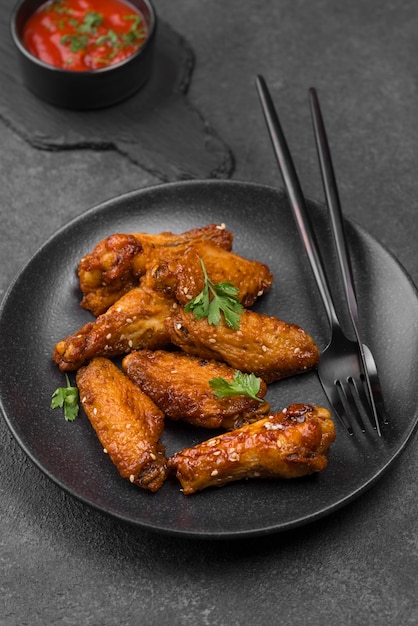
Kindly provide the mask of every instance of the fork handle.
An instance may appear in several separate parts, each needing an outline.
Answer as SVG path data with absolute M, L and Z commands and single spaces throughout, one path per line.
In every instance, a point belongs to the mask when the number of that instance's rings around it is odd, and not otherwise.
M 359 319 L 358 307 L 355 290 L 351 264 L 346 239 L 342 211 L 331 155 L 324 123 L 316 90 L 312 87 L 309 91 L 310 104 L 312 119 L 322 179 L 334 237 L 349 312 L 356 335 L 358 335 Z
M 256 85 L 262 108 L 275 154 L 282 176 L 298 230 L 310 263 L 331 327 L 333 328 L 339 324 L 337 315 L 320 256 L 315 236 L 309 217 L 300 183 L 294 165 L 278 116 L 265 80 L 262 76 L 256 76 Z

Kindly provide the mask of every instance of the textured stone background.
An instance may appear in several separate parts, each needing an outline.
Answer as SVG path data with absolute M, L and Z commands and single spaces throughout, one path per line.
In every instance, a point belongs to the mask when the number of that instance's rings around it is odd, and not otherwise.
M 175 539 L 128 527 L 80 504 L 53 484 L 26 458 L 0 420 L 1 527 L 0 532 L 0 623 L 5 626 L 40 625 L 189 625 L 237 626 L 279 623 L 292 626 L 329 623 L 391 625 L 418 623 L 416 576 L 418 568 L 417 520 L 418 516 L 416 439 L 378 485 L 346 508 L 310 526 L 259 540 L 219 543 Z M 264 0 L 199 0 L 155 0 L 160 18 L 185 40 L 195 54 L 195 68 L 186 97 L 235 161 L 227 176 L 275 185 L 280 183 L 254 86 L 255 74 L 264 74 L 272 89 L 308 197 L 322 198 L 306 92 L 312 84 L 318 88 L 329 132 L 344 210 L 396 254 L 414 280 L 418 282 L 416 156 L 418 151 L 417 44 L 418 5 L 413 0 L 380 2 L 376 0 Z M 6 100 L 3 93 L 0 124 L 1 152 L 0 297 L 4 293 L 18 270 L 56 229 L 98 202 L 128 190 L 161 182 L 165 173 L 142 166 L 115 150 L 77 149 L 51 151 L 34 147 L 16 125 L 10 107 L 21 110 L 22 102 Z M 6 21 L 13 1 L 1 2 L 1 66 L 3 74 L 10 44 Z M 202 161 L 201 177 L 207 177 L 210 171 Z

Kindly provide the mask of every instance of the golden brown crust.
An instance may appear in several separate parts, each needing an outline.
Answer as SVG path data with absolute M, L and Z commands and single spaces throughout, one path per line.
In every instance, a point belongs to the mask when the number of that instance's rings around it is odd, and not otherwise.
M 174 234 L 170 232 L 164 232 L 157 234 L 142 233 L 122 234 L 113 234 L 100 241 L 94 248 L 92 252 L 85 255 L 80 261 L 78 271 L 80 287 L 83 294 L 81 305 L 92 312 L 96 316 L 102 314 L 124 294 L 130 289 L 138 286 L 140 277 L 145 274 L 149 266 L 153 261 L 157 248 L 165 248 L 166 255 L 173 251 L 178 256 L 191 245 L 201 241 L 210 242 L 213 246 L 230 250 L 232 246 L 233 235 L 222 225 L 211 224 L 200 228 L 195 228 L 180 234 Z
M 143 287 L 138 287 L 131 290 L 123 296 L 103 314 L 94 321 L 85 325 L 75 333 L 57 343 L 54 350 L 53 359 L 60 369 L 64 371 L 75 370 L 87 361 L 95 356 L 117 356 L 128 352 L 133 349 L 140 349 L 144 348 L 153 349 L 166 348 L 170 343 L 170 337 L 165 325 L 167 317 L 173 313 L 175 303 L 163 293 L 158 293 Z
M 327 465 L 327 455 L 330 445 L 335 439 L 334 425 L 328 410 L 311 405 L 293 404 L 281 412 L 235 430 L 210 439 L 196 446 L 182 450 L 168 460 L 168 468 L 175 473 L 181 484 L 184 494 L 190 494 L 211 486 L 221 486 L 227 483 L 245 478 L 280 478 L 287 479 L 299 477 L 322 471 Z
M 192 312 L 187 313 L 180 307 L 175 314 L 168 319 L 166 323 L 172 342 L 187 353 L 209 359 L 224 361 L 232 367 L 248 373 L 252 372 L 268 383 L 281 378 L 308 371 L 318 363 L 319 357 L 318 349 L 312 338 L 299 326 L 281 321 L 272 316 L 262 315 L 253 311 L 245 310 L 241 316 L 239 330 L 230 329 L 223 321 L 217 326 L 208 324 L 206 319 L 197 320 Z
M 97 244 L 92 253 L 86 255 L 79 261 L 78 273 L 80 288 L 83 294 L 81 306 L 89 310 L 96 316 L 104 312 L 125 293 L 139 284 L 139 280 L 133 270 L 133 259 L 142 253 L 143 249 L 139 240 L 132 235 L 126 234 L 113 234 Z
M 240 395 L 227 398 L 217 398 L 208 382 L 215 377 L 221 377 L 231 382 L 236 371 L 224 363 L 220 363 L 212 360 L 208 361 L 178 352 L 154 351 L 143 350 L 133 352 L 124 358 L 122 365 L 129 378 L 142 389 L 168 417 L 174 420 L 183 420 L 200 427 L 233 429 L 260 418 L 268 413 L 271 408 L 267 402 L 261 402 L 244 395 Z M 263 398 L 267 390 L 266 384 L 262 380 L 258 397 Z
M 222 249 L 207 242 L 199 242 L 171 258 L 160 254 L 149 266 L 149 270 L 154 282 L 154 287 L 174 296 L 180 303 L 185 304 L 198 295 L 204 287 L 204 276 L 200 260 L 203 260 L 208 276 L 213 283 L 230 282 L 238 289 L 238 298 L 244 306 L 251 306 L 261 295 L 269 290 L 273 281 L 273 277 L 268 267 L 263 263 L 246 259 L 227 250 Z
M 110 360 L 98 357 L 77 372 L 76 378 L 82 406 L 102 445 L 121 475 L 142 488 L 154 492 L 162 486 L 167 474 L 167 467 L 164 447 L 159 441 L 163 430 L 164 415 L 145 394 L 126 377 Z

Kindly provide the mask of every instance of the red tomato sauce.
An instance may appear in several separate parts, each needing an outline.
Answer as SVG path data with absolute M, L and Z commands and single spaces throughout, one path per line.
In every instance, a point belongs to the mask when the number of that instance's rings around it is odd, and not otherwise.
M 120 62 L 134 53 L 144 44 L 148 35 L 148 24 L 137 8 L 121 0 L 50 0 L 40 6 L 25 24 L 23 32 L 23 44 L 29 52 L 47 64 L 73 71 L 87 71 L 103 68 Z

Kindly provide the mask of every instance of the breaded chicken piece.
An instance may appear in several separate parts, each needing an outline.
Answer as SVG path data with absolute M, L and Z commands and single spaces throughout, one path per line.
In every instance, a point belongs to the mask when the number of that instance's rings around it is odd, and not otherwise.
M 170 258 L 161 254 L 151 266 L 149 271 L 154 282 L 154 288 L 173 295 L 180 303 L 185 304 L 199 294 L 204 287 L 205 281 L 201 262 L 202 258 L 209 278 L 214 284 L 225 282 L 232 283 L 239 290 L 238 297 L 243 306 L 249 307 L 265 292 L 269 290 L 273 281 L 273 277 L 267 265 L 257 261 L 249 260 L 231 252 L 217 247 L 210 243 L 205 242 L 194 244 L 182 253 Z
M 319 351 L 311 336 L 298 325 L 286 323 L 272 316 L 264 315 L 245 309 L 241 315 L 238 331 L 228 327 L 222 319 L 218 326 L 210 325 L 206 318 L 198 320 L 191 311 L 187 313 L 180 307 L 165 323 L 172 342 L 188 354 L 197 355 L 204 359 L 213 359 L 226 362 L 233 368 L 259 376 L 267 383 L 296 374 L 305 372 L 316 366 L 319 360 Z
M 175 311 L 176 303 L 162 292 L 155 292 L 141 286 L 131 290 L 123 296 L 103 314 L 68 337 L 57 343 L 54 350 L 53 359 L 62 371 L 76 370 L 87 361 L 95 356 L 116 356 L 124 354 L 134 349 L 153 349 L 166 348 L 170 343 L 170 337 L 165 324 L 167 318 Z
M 96 433 L 103 447 L 118 470 L 121 476 L 142 488 L 154 492 L 158 490 L 164 482 L 167 474 L 167 467 L 164 447 L 159 441 L 163 431 L 164 415 L 146 395 L 135 385 L 108 359 L 97 357 L 77 372 L 76 379 L 82 406 Z
M 99 242 L 91 253 L 85 255 L 80 261 L 78 269 L 80 288 L 84 296 L 80 305 L 89 310 L 96 316 L 104 312 L 131 288 L 138 286 L 140 277 L 145 274 L 157 249 L 163 247 L 167 255 L 171 249 L 177 249 L 176 255 L 182 254 L 192 244 L 198 242 L 209 242 L 216 247 L 231 250 L 233 237 L 231 232 L 226 229 L 224 225 L 211 224 L 207 226 L 190 230 L 180 234 L 165 232 L 157 234 L 140 233 L 124 234 L 113 234 Z
M 330 445 L 335 439 L 334 424 L 328 410 L 311 405 L 292 404 L 287 409 L 236 430 L 210 439 L 196 446 L 180 451 L 168 460 L 168 468 L 175 473 L 180 482 L 184 493 L 191 494 L 211 486 L 221 486 L 227 483 L 247 478 L 276 478 L 287 479 L 300 477 L 324 470 L 327 465 L 327 456 Z
M 96 245 L 92 253 L 86 255 L 80 260 L 78 268 L 79 285 L 83 295 L 81 306 L 90 311 L 96 316 L 103 313 L 125 293 L 139 284 L 139 278 L 135 273 L 133 267 L 134 259 L 143 253 L 143 248 L 140 242 L 134 235 L 126 234 L 113 234 Z
M 154 351 L 144 350 L 132 352 L 123 359 L 122 366 L 128 377 L 150 397 L 166 416 L 174 420 L 182 420 L 201 427 L 232 429 L 261 418 L 269 412 L 271 406 L 265 401 L 258 401 L 243 394 L 227 398 L 217 398 L 209 384 L 212 378 L 221 377 L 230 382 L 234 379 L 235 370 L 224 363 L 220 363 L 212 360 L 208 361 L 178 352 Z M 266 383 L 261 382 L 258 397 L 263 398 L 267 391 Z

